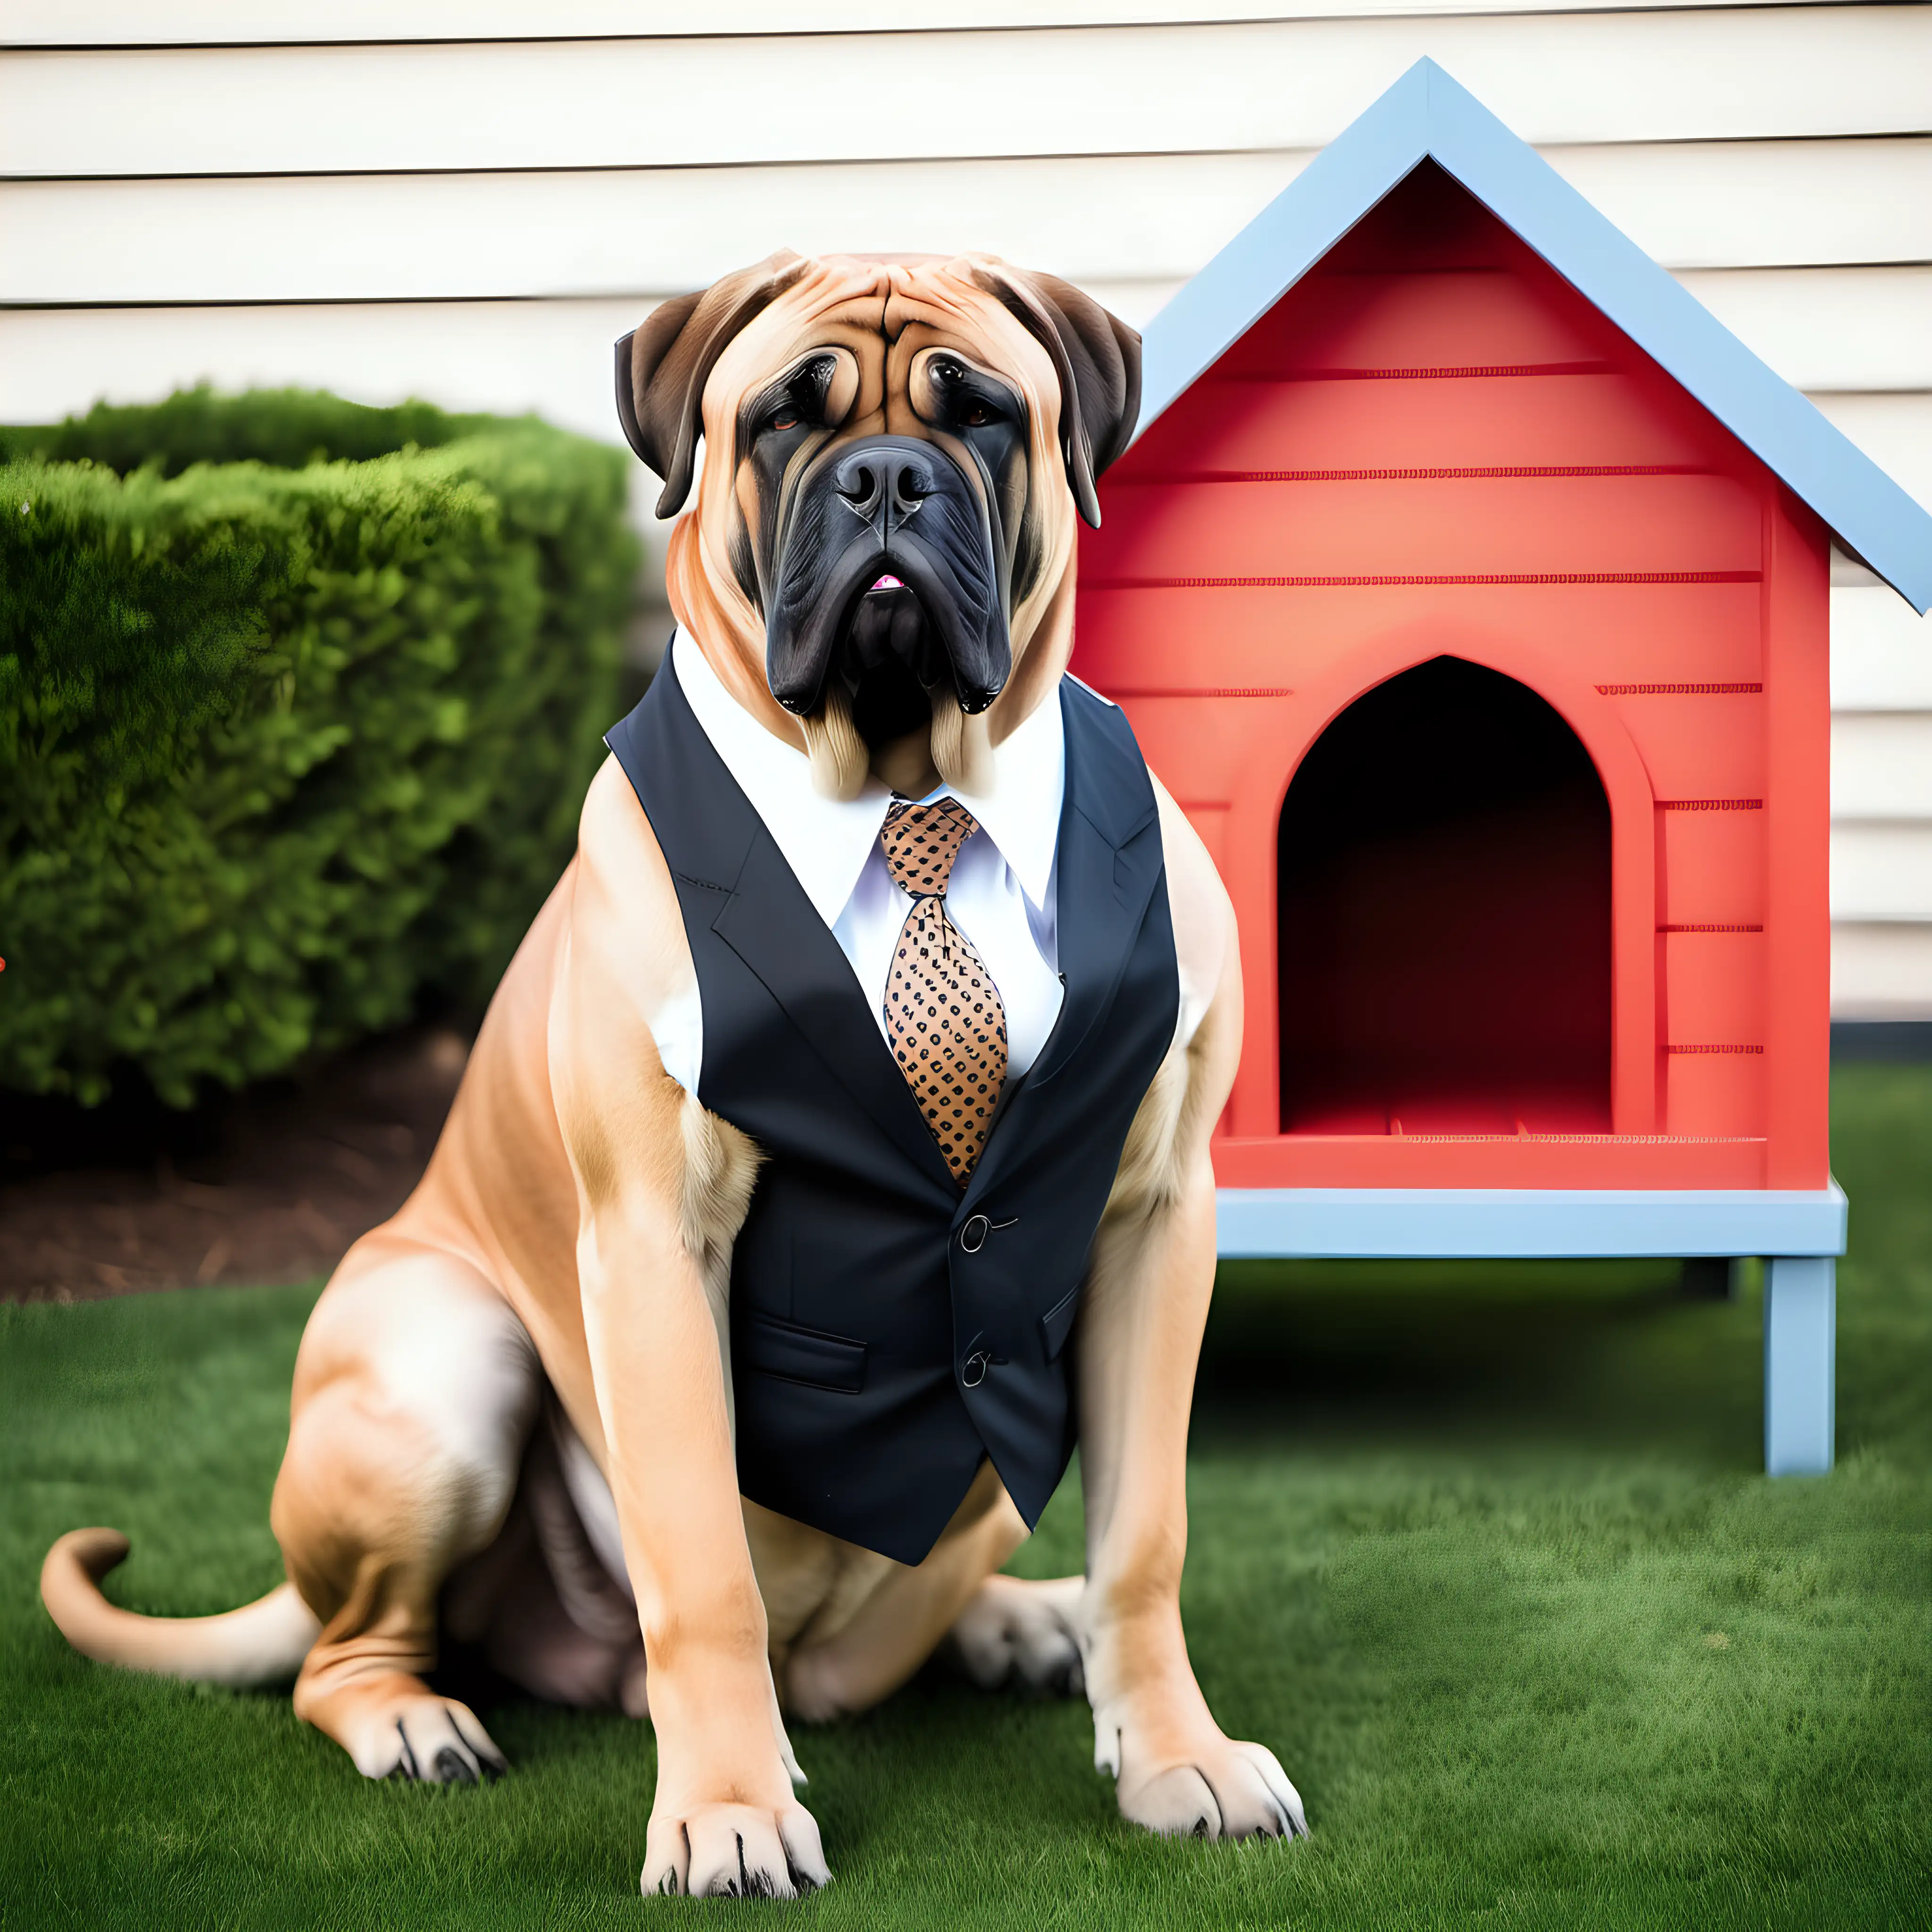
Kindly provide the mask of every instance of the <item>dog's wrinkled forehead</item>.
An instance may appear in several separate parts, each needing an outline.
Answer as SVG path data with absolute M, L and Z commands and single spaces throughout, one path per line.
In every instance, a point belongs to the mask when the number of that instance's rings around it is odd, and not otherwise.
M 1025 404 L 1036 434 L 1058 445 L 1076 507 L 1088 522 L 1099 521 L 1094 479 L 1126 446 L 1138 413 L 1139 338 L 1078 290 L 1052 277 L 1015 270 L 992 256 L 880 258 L 778 255 L 693 295 L 667 302 L 617 347 L 617 399 L 620 418 L 634 449 L 665 481 L 657 512 L 673 515 L 690 491 L 700 434 L 710 447 L 735 443 L 735 416 L 742 398 L 814 350 L 830 349 L 839 367 L 830 380 L 851 386 L 850 421 L 890 414 L 894 396 L 904 397 L 922 350 L 947 347 L 1010 382 Z
M 725 446 L 742 400 L 804 359 L 830 352 L 838 416 L 848 424 L 882 427 L 905 398 L 922 350 L 947 349 L 1006 380 L 1048 436 L 1057 434 L 1060 410 L 1055 369 L 1046 349 L 1002 303 L 971 280 L 965 262 L 880 263 L 837 259 L 818 262 L 748 322 L 721 352 L 704 387 L 702 409 L 708 446 Z M 905 420 L 892 420 L 893 430 L 913 428 Z

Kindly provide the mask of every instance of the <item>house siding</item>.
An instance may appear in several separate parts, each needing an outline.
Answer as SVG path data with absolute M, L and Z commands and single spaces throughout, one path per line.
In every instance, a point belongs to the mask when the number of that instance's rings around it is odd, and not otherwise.
M 598 0 L 339 0 L 263 9 L 253 0 L 68 0 L 52 9 L 4 0 L 0 25 L 0 418 L 34 421 L 194 381 L 320 384 L 377 401 L 416 393 L 460 407 L 529 409 L 609 437 L 608 346 L 662 298 L 773 248 L 984 247 L 1070 278 L 1141 322 L 1420 55 L 1437 58 L 1924 502 L 1932 489 L 1932 8 L 1851 6 L 1579 6 L 1492 0 L 1479 12 L 1419 3 L 1133 4 L 935 4 L 906 33 L 900 5 L 720 0 L 692 35 L 689 9 Z M 1832 592 L 1834 1010 L 1845 1017 L 1932 1017 L 1932 628 L 1848 570 Z M 1724 634 L 1672 623 L 1685 652 L 1724 658 Z M 938 74 L 974 104 L 957 112 L 935 91 Z

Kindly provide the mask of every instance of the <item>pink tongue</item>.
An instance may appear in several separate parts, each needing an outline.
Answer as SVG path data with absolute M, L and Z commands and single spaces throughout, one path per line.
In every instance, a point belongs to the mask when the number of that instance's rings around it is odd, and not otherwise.
M 871 587 L 872 590 L 890 590 L 904 587 L 902 580 L 896 576 L 889 573 L 881 574 Z

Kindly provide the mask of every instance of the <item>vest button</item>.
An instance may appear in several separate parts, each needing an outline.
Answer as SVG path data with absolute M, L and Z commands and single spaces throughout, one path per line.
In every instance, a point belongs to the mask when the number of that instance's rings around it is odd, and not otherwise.
M 959 1243 L 963 1252 L 976 1254 L 982 1247 L 991 1227 L 988 1217 L 982 1214 L 976 1214 L 968 1220 L 960 1231 Z
M 983 1382 L 990 1358 L 984 1350 L 976 1350 L 967 1357 L 962 1366 L 961 1378 L 963 1385 L 968 1388 L 976 1388 Z

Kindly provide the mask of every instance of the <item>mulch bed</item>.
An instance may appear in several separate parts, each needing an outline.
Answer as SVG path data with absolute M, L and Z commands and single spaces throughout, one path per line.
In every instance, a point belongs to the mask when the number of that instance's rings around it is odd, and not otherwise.
M 394 1213 L 422 1176 L 468 1055 L 467 1036 L 448 1025 L 422 1026 L 362 1045 L 298 1080 L 280 1081 L 216 1100 L 185 1114 L 164 1108 L 144 1093 L 122 1091 L 97 1110 L 0 1094 L 0 1300 L 62 1302 L 194 1283 L 279 1284 L 326 1275 L 358 1235 Z

